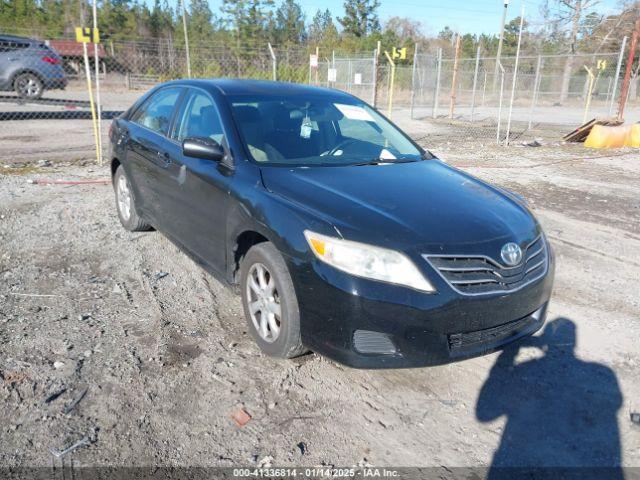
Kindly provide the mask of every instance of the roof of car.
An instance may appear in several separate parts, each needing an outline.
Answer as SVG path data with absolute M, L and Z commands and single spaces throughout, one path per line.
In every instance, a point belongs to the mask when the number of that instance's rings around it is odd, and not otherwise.
M 330 96 L 334 98 L 337 96 L 350 97 L 347 93 L 338 90 L 301 84 L 261 80 L 245 79 L 200 79 L 192 80 L 179 80 L 171 83 L 177 83 L 189 85 L 215 87 L 225 95 L 244 95 L 248 94 L 261 95 L 297 95 Z
M 0 39 L 27 42 L 37 42 L 39 41 L 30 38 L 17 36 L 13 35 L 3 34 L 0 33 Z

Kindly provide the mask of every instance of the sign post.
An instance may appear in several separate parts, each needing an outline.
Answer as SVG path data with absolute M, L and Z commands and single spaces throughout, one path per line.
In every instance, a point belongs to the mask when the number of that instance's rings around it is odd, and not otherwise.
M 317 53 L 315 54 L 310 54 L 309 59 L 309 82 L 311 85 L 312 71 L 315 71 L 316 75 L 316 84 L 317 82 L 317 74 L 319 62 L 318 55 Z
M 86 78 L 87 80 L 87 89 L 89 94 L 89 98 L 93 127 L 96 150 L 96 158 L 98 163 L 101 164 L 101 152 L 98 122 L 91 82 L 91 74 L 89 65 L 88 50 L 87 44 L 91 42 L 96 44 L 99 43 L 99 33 L 98 29 L 77 27 L 75 30 L 77 42 L 82 43 L 83 47 L 83 54 Z
M 96 94 L 97 114 L 97 121 L 98 143 L 99 157 L 98 161 L 99 165 L 103 164 L 102 132 L 101 124 L 102 116 L 101 106 L 100 85 L 99 75 L 100 71 L 99 53 L 99 49 L 98 45 L 99 41 L 99 34 L 97 18 L 97 0 L 93 0 L 92 12 L 93 20 L 93 28 L 96 33 L 96 38 L 98 41 L 94 42 L 94 55 L 95 77 Z

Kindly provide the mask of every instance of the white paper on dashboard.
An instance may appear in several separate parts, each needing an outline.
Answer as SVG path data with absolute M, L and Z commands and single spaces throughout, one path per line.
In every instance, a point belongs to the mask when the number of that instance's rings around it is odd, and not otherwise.
M 363 108 L 358 106 L 342 104 L 334 104 L 347 119 L 371 122 L 375 121 L 371 115 Z
M 378 156 L 382 159 L 397 159 L 397 157 L 391 152 L 388 149 L 384 148 L 383 150 L 382 148 L 380 155 Z

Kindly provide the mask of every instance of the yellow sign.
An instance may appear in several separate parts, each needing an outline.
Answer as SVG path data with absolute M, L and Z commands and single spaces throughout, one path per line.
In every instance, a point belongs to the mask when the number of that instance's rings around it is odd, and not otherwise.
M 77 43 L 100 43 L 99 29 L 95 29 L 86 27 L 75 27 L 76 39 Z
M 607 66 L 607 61 L 605 60 L 598 60 L 597 65 L 597 69 L 602 71 L 606 70 Z
M 405 47 L 399 49 L 395 47 L 394 46 L 392 53 L 392 58 L 395 59 L 399 59 L 403 60 L 407 58 L 407 48 Z

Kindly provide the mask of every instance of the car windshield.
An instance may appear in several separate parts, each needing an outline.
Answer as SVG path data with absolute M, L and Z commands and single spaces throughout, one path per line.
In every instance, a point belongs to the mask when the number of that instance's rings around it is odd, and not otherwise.
M 244 96 L 230 97 L 234 118 L 248 151 L 256 162 L 272 165 L 329 166 L 416 161 L 422 159 L 422 152 L 402 133 L 382 116 L 366 104 L 355 99 L 326 96 L 310 97 Z

